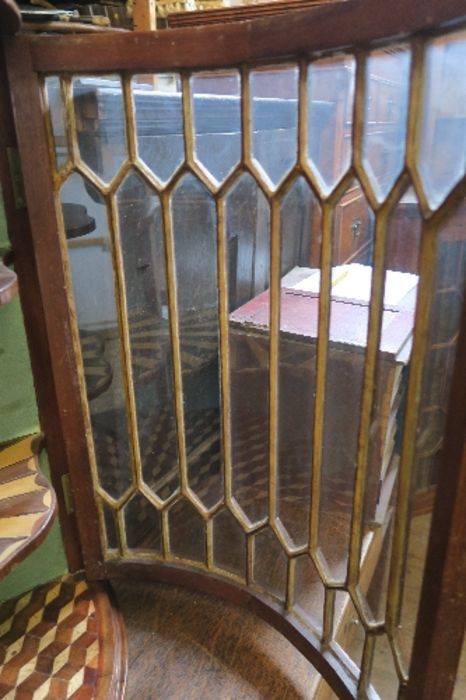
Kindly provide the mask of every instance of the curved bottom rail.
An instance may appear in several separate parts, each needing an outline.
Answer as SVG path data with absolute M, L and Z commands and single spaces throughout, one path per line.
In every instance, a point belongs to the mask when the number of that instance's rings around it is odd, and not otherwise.
M 287 612 L 284 607 L 270 597 L 213 574 L 192 569 L 172 563 L 155 562 L 125 561 L 125 565 L 115 562 L 108 562 L 89 574 L 93 578 L 125 578 L 129 575 L 133 578 L 182 586 L 195 591 L 211 595 L 237 605 L 254 613 L 281 633 L 314 667 L 328 683 L 341 700 L 351 700 L 357 697 L 357 667 L 347 658 L 348 663 L 343 663 L 333 645 L 323 645 L 317 636 L 295 616 Z M 352 664 L 354 673 L 350 672 Z

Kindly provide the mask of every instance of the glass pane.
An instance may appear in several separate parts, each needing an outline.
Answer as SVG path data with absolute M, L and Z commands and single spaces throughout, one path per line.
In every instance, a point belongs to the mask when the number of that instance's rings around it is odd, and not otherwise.
M 125 179 L 117 192 L 121 245 L 125 277 L 126 297 L 129 326 L 132 369 L 137 415 L 143 477 L 151 489 L 161 498 L 166 499 L 179 485 L 179 466 L 172 369 L 164 243 L 161 208 L 158 195 L 133 171 Z
M 383 700 L 398 700 L 399 683 L 395 665 L 391 648 L 387 637 L 384 635 L 376 638 L 373 666 L 371 681 L 376 691 Z
M 363 586 L 369 608 L 374 618 L 383 619 L 386 604 L 390 532 L 380 534 L 390 517 L 390 511 L 396 492 L 396 480 L 399 467 L 401 445 L 400 441 L 406 396 L 418 284 L 418 260 L 422 220 L 417 199 L 411 188 L 403 196 L 389 217 L 387 223 L 386 243 L 384 313 L 376 367 L 374 404 L 370 431 L 367 480 L 364 509 L 364 522 L 370 525 L 377 539 L 382 537 L 383 547 L 376 574 L 381 585 L 369 588 Z M 365 555 L 363 551 L 361 558 L 361 565 Z
M 78 128 L 76 134 L 81 158 L 90 169 L 106 183 L 114 177 L 127 156 L 125 116 L 121 80 L 117 75 L 96 78 L 86 77 L 73 78 L 72 85 L 74 106 Z
M 182 178 L 173 192 L 171 203 L 175 249 L 181 364 L 184 398 L 184 415 L 186 435 L 188 474 L 190 486 L 209 508 L 223 496 L 223 479 L 220 438 L 220 412 L 218 332 L 216 216 L 214 200 L 197 178 L 190 174 Z
M 433 40 L 427 44 L 425 63 L 425 78 L 419 159 L 418 165 L 430 206 L 435 209 L 439 206 L 451 189 L 466 172 L 466 74 L 464 67 L 466 60 L 466 32 L 462 31 L 451 35 Z
M 400 623 L 398 641 L 407 667 L 410 660 L 428 543 L 434 495 L 441 465 L 443 440 L 460 319 L 461 306 L 464 300 L 464 282 L 466 278 L 466 203 L 464 199 L 458 210 L 448 219 L 439 232 L 431 314 L 424 368 L 420 410 L 417 426 L 413 492 L 411 496 L 411 515 L 408 544 L 408 553 L 404 571 L 406 577 L 400 613 Z
M 204 167 L 217 183 L 222 183 L 239 161 L 241 154 L 241 115 L 240 92 L 240 77 L 238 71 L 233 72 L 203 73 L 194 74 L 191 78 L 191 84 L 194 138 L 195 142 L 195 158 Z
M 214 562 L 217 567 L 224 569 L 245 578 L 246 574 L 246 538 L 242 528 L 228 510 L 222 510 L 213 518 L 213 532 Z
M 49 76 L 45 78 L 45 86 L 47 101 L 55 149 L 56 168 L 59 169 L 68 161 L 68 146 L 65 121 L 65 114 L 59 77 L 54 76 Z
M 113 499 L 121 496 L 132 483 L 132 456 L 129 441 L 121 340 L 117 309 L 110 236 L 105 203 L 102 197 L 93 186 L 77 174 L 73 174 L 64 184 L 61 190 L 61 199 L 67 237 L 72 283 L 82 350 L 87 393 L 95 447 L 99 479 L 102 486 Z
M 226 232 L 228 243 L 228 277 L 230 304 L 230 386 L 233 495 L 250 520 L 255 523 L 267 514 L 268 442 L 268 292 L 269 268 L 270 211 L 267 200 L 250 175 L 244 174 L 230 189 L 226 199 Z M 261 321 L 254 318 L 259 310 L 261 314 Z
M 250 77 L 252 144 L 252 155 L 262 177 L 271 189 L 275 189 L 296 162 L 297 156 L 298 96 L 298 67 L 292 66 L 252 71 Z
M 187 559 L 201 562 L 205 562 L 206 545 L 205 544 L 205 529 L 203 521 L 201 517 L 191 503 L 185 500 L 180 500 L 171 507 L 169 513 L 170 541 L 170 548 L 173 555 Z
M 322 455 L 319 543 L 331 576 L 337 580 L 344 581 L 346 573 L 355 472 L 365 353 L 367 338 L 372 267 L 373 215 L 359 185 L 354 182 L 336 207 L 333 235 L 331 303 L 329 325 L 329 338 L 324 409 L 324 425 Z M 319 290 L 320 276 L 318 272 L 300 285 L 312 293 Z
M 363 160 L 378 200 L 384 200 L 403 167 L 407 126 L 411 53 L 407 48 L 392 48 L 372 51 L 367 60 L 367 65 L 363 146 Z
M 335 608 L 333 637 L 339 645 L 348 655 L 355 665 L 359 668 L 361 663 L 365 638 L 365 632 L 353 603 L 348 593 L 341 591 L 337 591 L 335 597 Z
M 145 497 L 138 493 L 133 496 L 124 508 L 124 515 L 127 545 L 131 549 L 154 550 L 161 552 L 161 530 L 160 515 L 154 507 Z
M 152 171 L 162 185 L 168 182 L 184 160 L 184 144 L 183 111 L 180 79 L 177 74 L 157 74 L 137 75 L 132 78 L 131 85 L 135 109 L 138 156 Z
M 278 495 L 278 515 L 295 545 L 307 544 L 310 518 L 310 500 L 315 381 L 315 348 L 317 313 L 317 301 L 299 289 L 300 282 L 316 270 L 310 267 L 311 248 L 316 255 L 320 234 L 320 209 L 309 187 L 303 178 L 297 178 L 282 200 L 280 216 L 281 232 L 281 288 L 279 354 Z
M 118 549 L 118 539 L 116 523 L 115 518 L 115 511 L 114 511 L 106 505 L 103 502 L 101 506 L 104 520 L 106 537 L 107 545 L 109 549 Z
M 322 625 L 325 595 L 325 591 L 318 572 L 311 559 L 307 554 L 296 558 L 295 588 L 294 597 L 294 611 L 308 621 L 319 635 L 322 631 Z
M 427 551 L 438 472 L 441 465 L 442 445 L 455 351 L 466 276 L 466 243 L 465 226 L 466 207 L 464 202 L 440 229 L 436 254 L 431 316 L 424 359 L 424 367 L 419 414 L 415 434 L 415 454 L 410 502 L 410 519 L 405 533 L 407 550 L 401 573 L 403 583 L 394 633 L 394 643 L 399 651 L 404 669 L 409 668 Z M 421 218 L 414 193 L 410 189 L 402 198 L 388 222 L 388 248 L 385 299 L 392 291 L 398 295 L 404 290 L 397 321 L 386 328 L 382 338 L 381 349 L 389 335 L 394 339 L 401 322 L 406 328 L 413 327 L 413 313 L 417 295 L 419 266 L 418 261 L 421 225 Z M 390 474 L 397 471 L 402 448 L 407 385 L 412 362 L 411 331 L 397 357 L 398 377 L 393 388 L 386 382 L 382 348 L 377 378 L 379 396 L 384 387 L 392 401 L 391 408 L 394 426 L 387 434 L 386 450 L 391 456 L 391 467 L 382 481 L 372 527 L 381 530 L 391 517 L 390 501 L 395 490 Z M 388 571 L 392 548 L 390 526 L 386 534 L 373 578 L 367 590 L 367 599 L 374 616 L 383 622 L 387 600 Z M 398 682 L 387 640 L 381 637 L 377 642 L 374 664 L 373 681 L 382 697 L 397 698 Z M 365 518 L 370 518 L 369 506 L 367 501 Z
M 287 570 L 287 565 L 288 559 L 280 543 L 271 529 L 267 527 L 254 536 L 254 581 L 268 592 L 282 600 L 285 600 L 286 594 Z
M 309 65 L 308 72 L 308 154 L 311 167 L 326 194 L 332 189 L 349 167 L 352 152 L 351 137 L 355 80 L 355 61 L 351 55 L 318 60 Z

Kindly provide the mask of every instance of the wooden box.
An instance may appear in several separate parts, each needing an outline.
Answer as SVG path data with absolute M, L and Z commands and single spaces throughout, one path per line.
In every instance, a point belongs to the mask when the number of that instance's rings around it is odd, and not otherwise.
M 369 308 L 368 303 L 359 299 L 341 298 L 334 295 L 331 302 L 330 331 L 324 413 L 324 429 L 322 451 L 322 490 L 324 507 L 338 508 L 334 498 L 341 500 L 347 510 L 351 508 L 351 495 L 354 484 Z M 282 284 L 279 353 L 279 371 L 278 470 L 288 471 L 287 461 L 299 444 L 302 463 L 312 463 L 312 449 L 319 297 L 317 293 L 284 286 L 296 279 L 296 269 L 285 277 Z M 380 515 L 377 508 L 384 479 L 394 464 L 395 438 L 399 423 L 398 416 L 403 388 L 403 368 L 409 360 L 415 291 L 414 287 L 397 306 L 384 306 L 383 327 L 380 348 L 374 418 L 371 426 L 366 517 L 368 522 L 379 521 Z M 235 423 L 239 423 L 246 414 L 250 419 L 259 414 L 267 421 L 269 371 L 269 293 L 268 289 L 230 314 L 233 436 Z

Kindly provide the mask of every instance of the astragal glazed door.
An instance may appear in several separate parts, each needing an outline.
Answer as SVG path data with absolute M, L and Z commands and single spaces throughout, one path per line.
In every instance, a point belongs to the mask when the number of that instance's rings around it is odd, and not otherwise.
M 47 333 L 59 424 L 54 430 L 69 468 L 86 571 L 89 577 L 141 576 L 188 585 L 251 607 L 278 628 L 311 661 L 340 698 L 383 697 L 376 662 L 382 658 L 393 679 L 393 697 L 449 698 L 461 640 L 461 607 L 442 609 L 447 582 L 458 581 L 462 559 L 450 547 L 449 535 L 459 537 L 464 398 L 461 394 L 461 336 L 466 264 L 466 12 L 459 2 L 348 2 L 251 22 L 152 33 L 16 37 L 5 44 L 38 280 Z M 437 674 L 432 663 L 448 628 L 449 654 Z M 427 614 L 430 594 L 441 620 L 432 631 Z M 418 584 L 410 581 L 413 552 L 420 558 Z M 435 495 L 434 535 L 426 552 Z M 422 600 L 421 581 L 425 557 L 428 561 Z M 407 588 L 416 598 L 407 612 Z M 324 698 L 323 686 L 309 690 Z

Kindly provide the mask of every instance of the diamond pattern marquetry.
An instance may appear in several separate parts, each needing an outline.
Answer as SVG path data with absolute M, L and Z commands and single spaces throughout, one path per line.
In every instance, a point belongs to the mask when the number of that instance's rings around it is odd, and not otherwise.
M 6 700 L 89 700 L 108 697 L 108 690 L 113 682 L 119 693 L 111 697 L 122 697 L 125 683 L 126 661 L 123 655 L 123 629 L 111 619 L 116 615 L 105 589 L 101 584 L 87 584 L 82 575 L 70 576 L 38 588 L 18 598 L 9 601 L 0 606 L 0 697 Z
M 54 491 L 40 471 L 37 454 L 33 452 L 41 436 L 32 436 L 6 448 L 0 449 L 0 577 L 5 576 L 14 564 L 20 561 L 40 543 L 52 524 L 55 513 L 56 503 Z

